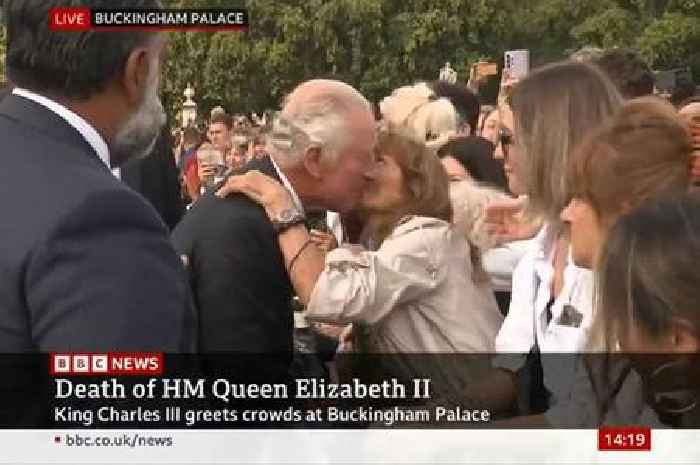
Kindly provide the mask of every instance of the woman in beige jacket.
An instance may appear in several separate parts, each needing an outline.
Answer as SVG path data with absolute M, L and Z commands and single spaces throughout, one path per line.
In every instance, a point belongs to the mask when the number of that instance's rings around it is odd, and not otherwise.
M 362 349 L 371 353 L 472 353 L 493 351 L 495 338 L 502 320 L 487 279 L 475 271 L 475 261 L 471 259 L 464 235 L 453 228 L 447 176 L 437 157 L 424 143 L 394 129 L 382 129 L 379 136 L 376 167 L 368 175 L 369 185 L 362 202 L 375 250 L 365 250 L 356 246 L 337 248 L 325 256 L 309 246 L 310 235 L 303 223 L 293 227 L 280 234 L 280 245 L 289 268 L 290 276 L 300 300 L 306 307 L 306 318 L 312 321 L 340 324 L 359 323 Z M 218 195 L 223 196 L 233 192 L 242 192 L 261 204 L 273 219 L 278 212 L 294 207 L 289 194 L 282 185 L 258 172 L 250 172 L 230 179 Z

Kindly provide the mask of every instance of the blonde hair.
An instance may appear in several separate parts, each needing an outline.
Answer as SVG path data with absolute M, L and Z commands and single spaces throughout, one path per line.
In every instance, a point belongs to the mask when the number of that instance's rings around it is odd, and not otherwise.
M 566 173 L 570 154 L 579 142 L 602 121 L 606 120 L 622 103 L 622 98 L 610 80 L 593 65 L 577 62 L 559 62 L 536 70 L 515 86 L 509 99 L 514 118 L 515 140 L 523 149 L 524 165 L 524 182 L 529 199 L 529 206 L 532 214 L 543 218 L 554 225 L 561 223 L 558 216 L 571 199 L 571 190 L 566 177 Z
M 457 133 L 458 123 L 458 114 L 451 102 L 445 98 L 438 98 L 430 87 L 426 83 L 422 82 L 414 85 L 401 87 L 393 91 L 391 95 L 383 99 L 379 105 L 383 119 L 389 124 L 394 127 L 402 126 L 416 138 L 424 141 L 429 148 L 437 150 L 448 142 L 451 135 Z
M 671 104 L 655 97 L 644 97 L 629 101 L 607 122 L 587 137 L 574 153 L 568 172 L 568 183 L 572 188 L 574 196 L 588 201 L 602 219 L 607 220 L 627 209 L 635 208 L 651 197 L 663 194 L 681 194 L 688 189 L 690 182 L 689 166 L 692 150 L 689 135 L 682 121 Z

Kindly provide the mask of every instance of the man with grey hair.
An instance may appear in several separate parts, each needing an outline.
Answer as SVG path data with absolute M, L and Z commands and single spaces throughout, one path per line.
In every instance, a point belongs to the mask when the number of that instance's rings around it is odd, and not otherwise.
M 284 107 L 275 122 L 268 138 L 267 150 L 270 156 L 250 162 L 243 170 L 258 170 L 277 179 L 289 190 L 295 202 L 295 208 L 284 212 L 271 223 L 263 209 L 243 195 L 222 199 L 210 194 L 200 199 L 174 231 L 173 240 L 180 253 L 187 256 L 199 315 L 199 347 L 202 352 L 236 351 L 261 354 L 284 353 L 292 357 L 293 313 L 290 305 L 293 291 L 276 235 L 289 227 L 304 221 L 305 210 L 320 208 L 347 213 L 360 201 L 365 185 L 365 173 L 372 167 L 375 125 L 370 103 L 350 85 L 330 80 L 313 80 L 301 84 L 287 96 Z

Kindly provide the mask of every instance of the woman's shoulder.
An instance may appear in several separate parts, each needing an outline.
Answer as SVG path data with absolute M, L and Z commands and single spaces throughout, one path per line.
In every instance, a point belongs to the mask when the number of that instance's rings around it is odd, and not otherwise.
M 451 246 L 453 235 L 452 228 L 449 222 L 436 218 L 421 216 L 407 216 L 402 219 L 392 232 L 383 242 L 380 248 L 383 252 L 391 254 L 442 257 Z
M 451 226 L 449 222 L 438 218 L 415 215 L 407 215 L 402 218 L 389 236 L 389 238 L 395 238 L 407 235 L 408 234 L 428 231 L 443 234 L 450 229 Z

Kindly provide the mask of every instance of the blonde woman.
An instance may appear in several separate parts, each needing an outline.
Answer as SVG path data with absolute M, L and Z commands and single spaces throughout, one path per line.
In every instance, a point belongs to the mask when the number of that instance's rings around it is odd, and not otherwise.
M 567 399 L 570 394 L 574 365 L 551 367 L 541 353 L 577 353 L 585 349 L 592 320 L 593 276 L 591 271 L 578 267 L 571 261 L 569 238 L 560 217 L 561 212 L 571 199 L 572 191 L 566 176 L 570 155 L 587 134 L 612 115 L 622 103 L 622 99 L 612 83 L 596 68 L 585 63 L 561 62 L 537 70 L 514 86 L 510 99 L 510 107 L 501 109 L 501 127 L 495 156 L 503 159 L 511 193 L 527 195 L 530 215 L 544 218 L 544 225 L 513 273 L 512 296 L 509 312 L 496 339 L 496 351 L 506 354 L 520 354 L 502 359 L 486 387 L 470 394 L 495 410 L 506 410 L 513 407 L 516 399 L 516 373 L 531 366 L 542 368 L 543 384 L 540 393 L 533 393 L 541 405 L 521 408 L 521 413 L 536 411 Z

